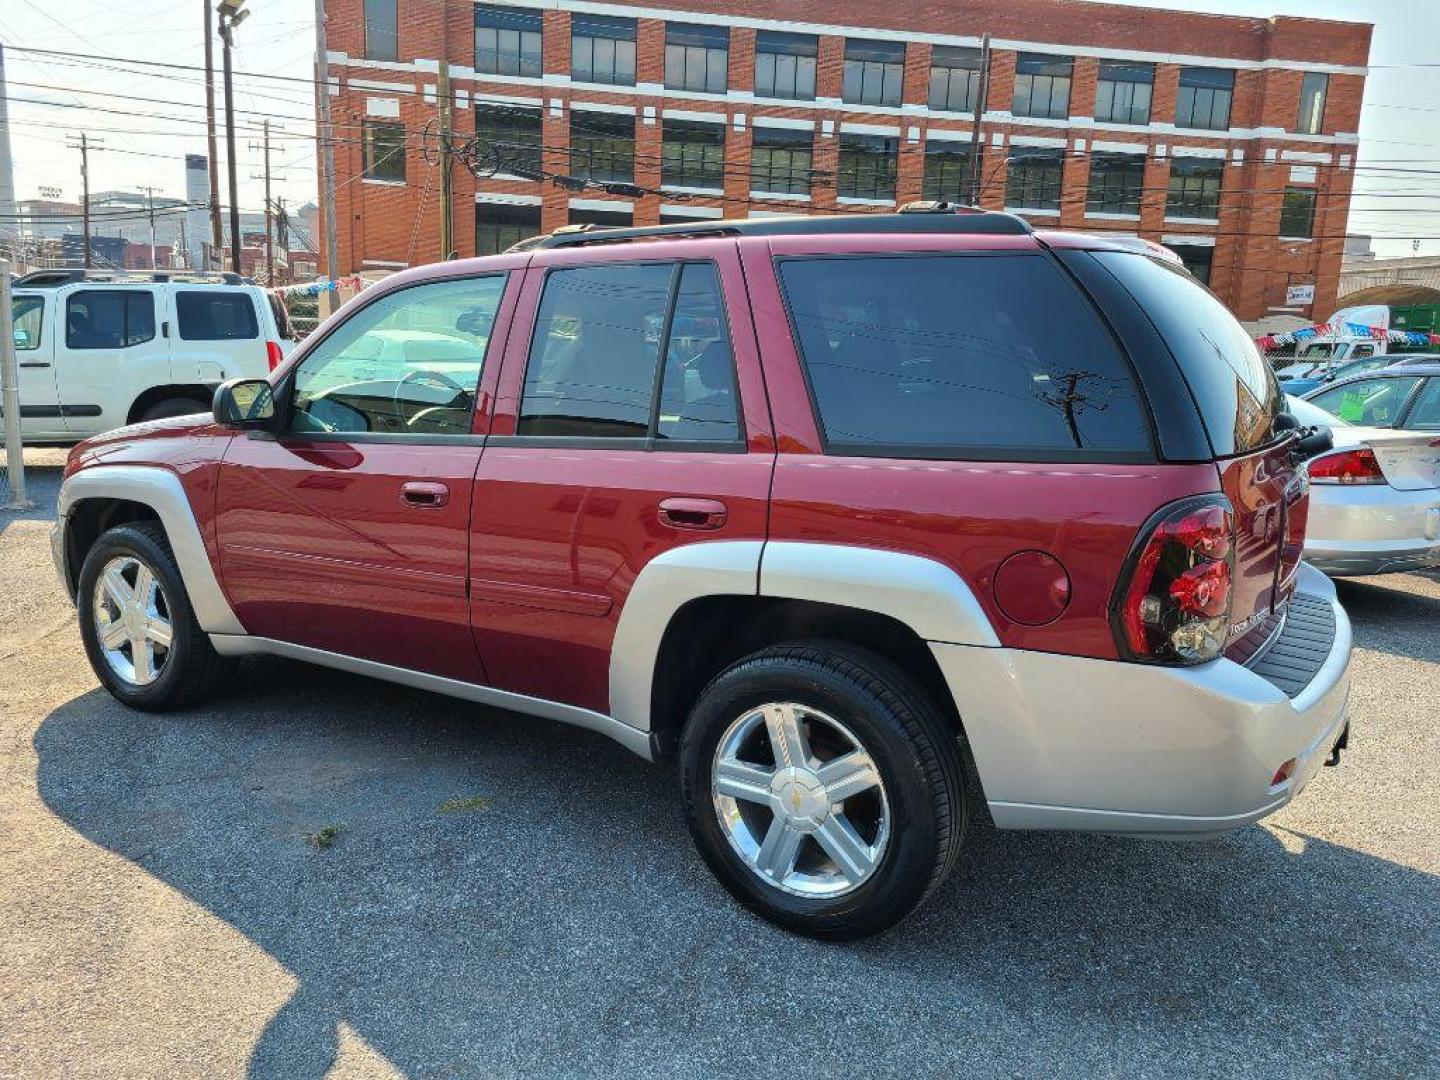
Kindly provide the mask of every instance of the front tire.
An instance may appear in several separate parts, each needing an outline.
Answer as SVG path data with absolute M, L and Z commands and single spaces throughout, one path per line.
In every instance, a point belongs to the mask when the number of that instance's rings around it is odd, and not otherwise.
M 875 653 L 837 642 L 804 642 L 770 648 L 739 661 L 709 684 L 688 719 L 679 748 L 682 790 L 690 830 L 703 857 L 727 889 L 745 906 L 778 925 L 811 936 L 840 941 L 880 933 L 906 916 L 946 878 L 958 854 L 967 820 L 958 742 L 925 694 L 904 672 Z
M 225 677 L 229 663 L 218 655 L 194 616 L 181 576 L 161 524 L 152 521 L 122 525 L 105 532 L 88 551 L 79 576 L 76 597 L 81 636 L 93 670 L 106 689 L 123 704 L 143 711 L 165 711 L 190 705 L 211 693 Z

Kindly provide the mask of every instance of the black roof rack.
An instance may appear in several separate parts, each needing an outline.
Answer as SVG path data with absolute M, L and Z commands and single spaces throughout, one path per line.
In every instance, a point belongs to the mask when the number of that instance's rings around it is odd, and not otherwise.
M 78 282 L 139 283 L 155 283 L 182 282 L 236 285 L 247 284 L 240 274 L 228 271 L 164 270 L 147 270 L 57 268 L 32 271 L 13 280 L 15 286 L 50 288 Z
M 940 202 L 918 202 L 905 205 L 895 214 L 853 214 L 712 220 L 642 227 L 611 227 L 591 225 L 565 226 L 548 235 L 528 238 L 508 250 L 523 251 L 662 238 L 694 238 L 724 236 L 767 236 L 849 234 L 906 234 L 923 233 L 999 235 L 1021 235 L 1033 232 L 1027 222 L 1016 215 Z

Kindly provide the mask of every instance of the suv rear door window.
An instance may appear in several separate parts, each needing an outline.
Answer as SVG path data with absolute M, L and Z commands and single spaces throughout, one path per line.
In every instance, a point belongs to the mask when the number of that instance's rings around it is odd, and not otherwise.
M 66 347 L 72 350 L 125 348 L 147 342 L 155 338 L 154 294 L 149 290 L 80 290 L 69 295 L 66 305 Z
M 717 273 L 711 263 L 648 263 L 555 269 L 546 278 L 524 382 L 517 434 L 524 436 L 576 437 L 718 443 L 740 441 L 734 367 Z M 662 348 L 666 359 L 663 372 L 658 369 Z
M 1101 251 L 1094 257 L 1114 274 L 1139 303 L 1159 331 L 1179 365 L 1195 399 L 1215 454 L 1223 457 L 1247 452 L 1273 440 L 1273 420 L 1284 408 L 1284 398 L 1274 373 L 1247 332 L 1217 297 L 1184 270 L 1137 253 Z
M 179 336 L 185 340 L 216 340 L 255 339 L 258 335 L 258 324 L 253 303 L 249 295 L 242 293 L 193 290 L 180 290 L 175 293 L 175 298 Z
M 966 458 L 1024 457 L 1060 460 L 1075 456 L 1148 457 L 1152 454 L 1148 423 L 1129 364 L 1094 309 L 1056 263 L 1042 254 L 998 254 L 785 259 L 779 265 L 787 301 L 828 448 L 835 452 Z

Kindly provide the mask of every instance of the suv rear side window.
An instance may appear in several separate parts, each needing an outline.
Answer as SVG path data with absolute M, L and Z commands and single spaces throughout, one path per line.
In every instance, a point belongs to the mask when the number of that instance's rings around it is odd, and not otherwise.
M 828 448 L 833 452 L 986 459 L 1017 457 L 1064 459 L 1079 454 L 1130 458 L 1152 454 L 1148 425 L 1128 363 L 1092 306 L 1052 260 L 1040 254 L 1008 254 L 788 259 L 779 264 L 781 278 Z
M 1217 297 L 1183 270 L 1143 255 L 1125 252 L 1095 252 L 1095 256 L 1136 299 L 1165 340 L 1180 367 L 1197 404 L 1215 454 L 1222 457 L 1247 452 L 1272 440 L 1274 418 L 1284 410 L 1284 397 L 1273 372 L 1249 335 Z
M 218 340 L 255 339 L 258 335 L 258 322 L 251 297 L 245 293 L 192 290 L 180 290 L 175 293 L 175 298 L 179 336 L 185 340 Z
M 657 439 L 673 443 L 733 443 L 740 440 L 734 368 L 717 274 L 711 263 L 621 264 L 551 270 L 546 278 L 524 382 L 517 434 L 524 436 Z M 663 372 L 658 370 L 662 349 L 666 359 Z
M 124 348 L 148 342 L 155 337 L 154 299 L 151 290 L 81 290 L 69 295 L 66 306 L 66 346 L 72 350 Z

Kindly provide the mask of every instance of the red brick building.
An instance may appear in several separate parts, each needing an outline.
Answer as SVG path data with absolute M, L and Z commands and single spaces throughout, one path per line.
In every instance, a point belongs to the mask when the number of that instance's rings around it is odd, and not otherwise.
M 1138 235 L 1169 244 L 1246 320 L 1280 309 L 1322 318 L 1333 309 L 1348 211 L 1371 26 L 1309 19 L 1213 16 L 1060 0 L 794 1 L 781 6 L 756 0 L 595 3 L 590 0 L 327 0 L 328 57 L 335 136 L 339 274 L 396 268 L 439 258 L 439 173 L 422 152 L 422 132 L 436 117 L 440 57 L 448 60 L 457 137 L 481 136 L 482 178 L 455 169 L 454 236 L 460 255 L 497 251 L 522 237 L 574 222 L 638 224 L 767 214 L 877 211 L 926 197 L 969 202 L 974 178 L 981 206 L 1018 211 L 1035 224 Z M 988 32 L 992 50 L 978 133 L 973 122 L 984 75 L 979 45 Z

